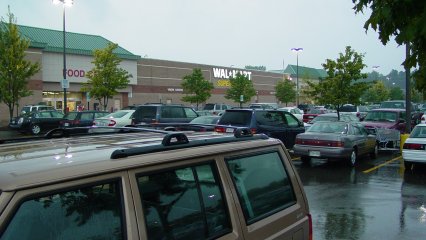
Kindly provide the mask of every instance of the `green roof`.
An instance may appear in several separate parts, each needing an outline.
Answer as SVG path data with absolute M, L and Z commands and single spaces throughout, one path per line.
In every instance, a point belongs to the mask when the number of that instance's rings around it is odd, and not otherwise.
M 47 52 L 52 52 L 63 53 L 63 31 L 52 30 L 27 26 L 17 25 L 20 32 L 21 36 L 27 38 L 30 42 L 30 47 L 35 48 L 40 48 Z M 76 33 L 66 32 L 66 53 L 93 56 L 93 51 L 96 49 L 102 49 L 106 47 L 110 41 L 100 36 Z M 140 56 L 134 54 L 119 46 L 113 51 L 117 56 L 124 59 L 136 60 L 140 59 Z
M 292 76 L 296 76 L 297 72 L 297 68 L 298 66 L 298 71 L 299 77 L 303 78 L 306 76 L 307 76 L 311 79 L 316 79 L 325 78 L 327 75 L 326 71 L 322 69 L 318 69 L 301 66 L 293 65 L 288 65 L 286 69 L 285 68 L 284 73 L 290 74 Z

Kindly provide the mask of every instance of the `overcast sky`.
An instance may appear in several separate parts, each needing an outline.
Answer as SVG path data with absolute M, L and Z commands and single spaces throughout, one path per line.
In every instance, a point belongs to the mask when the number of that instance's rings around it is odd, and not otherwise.
M 98 35 L 118 44 L 134 54 L 149 58 L 241 68 L 247 65 L 266 66 L 267 70 L 281 69 L 288 64 L 296 64 L 296 54 L 289 49 L 299 47 L 304 49 L 299 55 L 299 66 L 318 68 L 328 59 L 336 59 L 339 53 L 344 52 L 345 46 L 352 46 L 357 52 L 366 54 L 364 61 L 367 66 L 363 72 L 372 72 L 374 66 L 378 66 L 377 71 L 385 75 L 393 69 L 403 71 L 401 64 L 404 59 L 405 47 L 396 45 L 393 40 L 384 47 L 378 39 L 378 34 L 371 29 L 367 33 L 363 27 L 368 15 L 355 15 L 352 0 L 74 0 L 74 5 L 66 10 L 66 30 L 71 32 Z M 62 31 L 62 6 L 52 4 L 52 0 L 0 0 L 0 16 L 7 20 L 7 5 L 17 19 L 18 24 Z

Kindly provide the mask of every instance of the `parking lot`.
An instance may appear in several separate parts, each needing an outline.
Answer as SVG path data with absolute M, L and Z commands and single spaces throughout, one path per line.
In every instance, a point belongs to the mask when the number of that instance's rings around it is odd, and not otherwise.
M 400 152 L 380 151 L 378 158 L 373 160 L 368 157 L 363 157 L 353 169 L 342 162 L 329 162 L 323 159 L 314 159 L 310 165 L 302 164 L 298 157 L 294 157 L 293 161 L 297 168 L 308 198 L 313 221 L 314 239 L 417 239 L 421 236 L 426 236 L 426 193 L 425 189 L 426 179 L 426 168 L 416 167 L 412 170 L 405 171 Z
M 377 159 L 372 159 L 368 156 L 361 157 L 355 167 L 350 167 L 345 161 L 336 161 L 330 162 L 325 159 L 312 159 L 311 164 L 303 164 L 299 157 L 293 155 L 293 162 L 297 169 L 307 195 L 313 220 L 314 239 L 415 239 L 421 236 L 426 236 L 426 167 L 415 166 L 414 169 L 405 170 L 399 151 L 381 150 Z M 0 131 L 0 138 L 16 137 L 16 131 Z

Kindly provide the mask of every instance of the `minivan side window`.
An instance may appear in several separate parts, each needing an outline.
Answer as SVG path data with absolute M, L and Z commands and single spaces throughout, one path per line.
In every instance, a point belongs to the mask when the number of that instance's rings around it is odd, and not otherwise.
M 61 239 L 65 240 L 80 239 L 125 239 L 125 232 L 123 212 L 122 196 L 120 185 L 118 181 L 114 181 L 80 188 L 42 196 L 33 197 L 22 202 L 4 232 L 0 234 L 0 240 L 31 239 L 36 240 L 53 239 Z
M 216 169 L 213 164 L 202 165 L 170 170 L 163 172 L 137 176 L 137 180 L 144 210 L 148 239 L 212 239 L 231 231 L 231 226 L 222 191 Z
M 238 196 L 247 224 L 251 224 L 295 204 L 296 200 L 293 188 L 282 161 L 278 152 L 272 152 L 253 155 L 226 159 L 226 162 L 236 188 Z

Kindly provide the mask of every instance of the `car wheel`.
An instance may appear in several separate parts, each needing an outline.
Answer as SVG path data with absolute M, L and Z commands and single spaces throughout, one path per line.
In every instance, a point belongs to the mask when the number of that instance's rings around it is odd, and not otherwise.
M 352 166 L 352 167 L 356 165 L 357 161 L 357 153 L 355 149 L 353 149 L 350 155 L 349 162 L 350 166 Z
M 303 164 L 310 164 L 310 159 L 311 161 L 310 157 L 306 156 L 301 156 L 301 158 L 300 158 Z
M 376 143 L 374 148 L 372 152 L 371 151 L 370 156 L 372 159 L 376 159 L 378 156 L 378 144 Z
M 37 124 L 33 124 L 32 126 L 31 124 L 31 133 L 35 135 L 38 135 L 41 131 L 41 127 L 38 125 Z
M 412 170 L 414 164 L 412 162 L 404 161 L 405 170 Z

